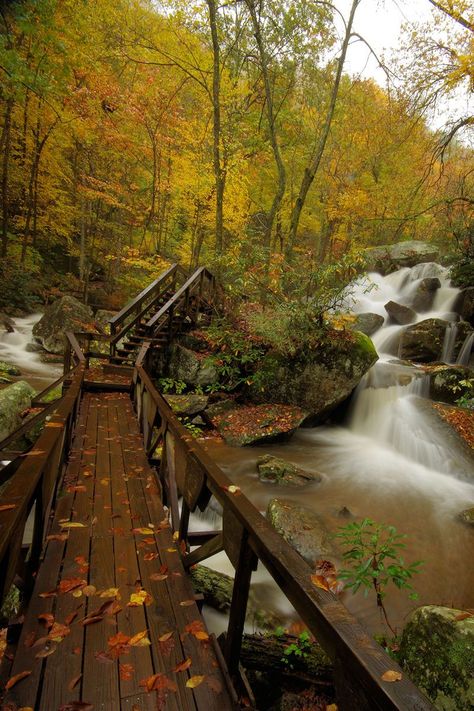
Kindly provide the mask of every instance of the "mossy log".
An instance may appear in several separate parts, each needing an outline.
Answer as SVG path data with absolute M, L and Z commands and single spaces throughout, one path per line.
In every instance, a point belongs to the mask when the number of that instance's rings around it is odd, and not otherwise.
M 233 587 L 233 578 L 223 573 L 214 570 L 202 565 L 196 565 L 190 570 L 193 586 L 196 592 L 201 593 L 204 597 L 206 604 L 221 612 L 227 613 L 230 609 Z M 254 624 L 261 629 L 268 630 L 273 630 L 277 627 L 282 624 L 282 620 L 275 613 L 270 610 L 264 609 L 260 606 L 251 589 L 248 601 L 246 619 L 248 623 Z

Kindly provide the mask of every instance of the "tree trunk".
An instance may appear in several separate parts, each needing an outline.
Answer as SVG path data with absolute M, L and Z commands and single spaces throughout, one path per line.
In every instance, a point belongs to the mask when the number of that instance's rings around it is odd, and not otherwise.
M 264 246 L 266 251 L 266 259 L 267 273 L 269 269 L 271 245 L 271 239 L 274 221 L 279 211 L 286 189 L 286 172 L 281 153 L 276 129 L 273 96 L 269 73 L 267 53 L 266 53 L 262 36 L 260 24 L 257 14 L 255 4 L 255 0 L 245 0 L 250 13 L 255 37 L 257 44 L 265 90 L 265 105 L 270 136 L 270 140 L 275 162 L 277 167 L 278 177 L 278 187 L 274 197 L 266 225 Z
M 350 41 L 354 16 L 358 6 L 362 0 L 353 0 L 341 50 L 341 56 L 339 57 L 336 75 L 333 86 L 329 105 L 321 135 L 313 157 L 309 164 L 305 169 L 300 188 L 299 193 L 291 214 L 289 236 L 286 253 L 288 261 L 292 260 L 294 246 L 295 246 L 298 228 L 302 210 L 306 200 L 308 192 L 313 182 L 319 168 L 324 152 L 331 126 L 339 91 L 339 87 L 348 46 Z
M 11 140 L 11 117 L 13 106 L 13 100 L 12 98 L 7 101 L 4 122 L 3 137 L 2 184 L 2 241 L 1 256 L 6 258 L 8 250 L 8 191 L 9 167 Z
M 216 193 L 215 241 L 215 252 L 217 256 L 221 255 L 223 251 L 223 214 L 225 183 L 225 171 L 222 165 L 221 148 L 221 121 L 220 98 L 220 51 L 217 27 L 217 8 L 215 0 L 207 0 L 212 41 L 213 53 L 213 81 L 212 92 L 213 114 L 213 158 Z

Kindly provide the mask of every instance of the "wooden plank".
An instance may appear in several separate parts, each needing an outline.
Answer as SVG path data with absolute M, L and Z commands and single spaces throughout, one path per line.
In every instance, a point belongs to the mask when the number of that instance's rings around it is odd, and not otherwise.
M 98 414 L 96 435 L 97 439 L 94 484 L 93 517 L 93 535 L 91 543 L 89 583 L 97 588 L 97 592 L 115 588 L 115 578 L 113 540 L 109 530 L 111 519 L 112 496 L 110 482 L 110 461 L 107 440 L 107 395 L 93 395 L 91 399 L 91 406 L 96 408 Z M 109 617 L 104 621 L 87 626 L 85 636 L 82 693 L 83 700 L 93 704 L 95 708 L 120 708 L 120 701 L 118 663 L 99 664 L 95 656 L 108 650 L 107 640 L 117 632 L 117 624 L 115 618 Z M 88 598 L 88 612 L 96 608 L 107 599 L 94 597 Z

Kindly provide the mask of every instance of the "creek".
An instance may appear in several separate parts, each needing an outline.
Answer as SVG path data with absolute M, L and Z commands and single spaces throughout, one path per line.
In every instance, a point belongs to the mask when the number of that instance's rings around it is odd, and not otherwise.
M 474 567 L 472 561 L 474 531 L 456 518 L 460 511 L 474 505 L 474 461 L 432 412 L 427 402 L 429 381 L 422 368 L 400 362 L 397 357 L 399 337 L 405 326 L 391 325 L 383 305 L 390 300 L 407 305 L 422 278 L 435 275 L 441 282 L 430 311 L 417 314 L 416 321 L 437 317 L 454 323 L 453 305 L 459 292 L 450 286 L 446 270 L 438 265 L 428 264 L 402 269 L 386 278 L 374 273 L 355 285 L 351 307 L 355 313 L 372 312 L 384 316 L 386 322 L 372 337 L 380 359 L 366 375 L 354 394 L 342 424 L 299 429 L 288 443 L 254 447 L 236 448 L 212 441 L 205 444 L 208 452 L 261 511 L 265 512 L 270 498 L 283 498 L 313 509 L 333 533 L 349 521 L 339 514 L 345 506 L 357 520 L 366 517 L 395 526 L 398 532 L 406 535 L 405 562 L 424 561 L 422 571 L 413 581 L 420 600 L 413 602 L 405 591 L 387 587 L 386 605 L 392 624 L 401 630 L 410 611 L 417 605 L 434 603 L 462 608 L 474 608 Z M 259 482 L 255 460 L 266 452 L 282 457 L 309 471 L 318 471 L 322 476 L 322 482 L 295 489 Z M 344 592 L 342 601 L 372 633 L 386 633 L 372 594 Z M 273 607 L 283 614 L 290 614 L 288 607 L 271 584 L 268 575 L 258 568 L 255 591 L 265 605 Z M 231 574 L 230 566 L 221 554 L 208 564 Z M 450 359 L 448 329 L 444 347 L 446 363 Z

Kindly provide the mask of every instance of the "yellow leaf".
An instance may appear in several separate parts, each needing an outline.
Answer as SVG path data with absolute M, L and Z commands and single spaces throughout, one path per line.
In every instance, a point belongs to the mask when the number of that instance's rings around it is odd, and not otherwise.
M 398 681 L 402 679 L 402 673 L 394 670 L 388 670 L 381 677 L 383 681 L 392 682 Z
M 133 532 L 138 533 L 142 535 L 154 535 L 155 531 L 150 528 L 144 527 L 140 527 L 142 528 L 137 528 L 133 529 Z
M 209 638 L 209 636 L 207 632 L 203 631 L 199 630 L 201 631 L 197 631 L 194 636 L 198 639 L 201 640 L 208 640 Z
M 67 522 L 61 523 L 61 528 L 69 529 L 72 528 L 81 528 L 86 527 L 85 524 L 79 522 L 73 521 L 69 521 Z
M 100 592 L 100 597 L 103 598 L 112 598 L 114 597 L 120 599 L 119 588 L 115 587 L 112 587 Z
M 165 642 L 170 639 L 173 635 L 173 632 L 167 632 L 158 638 L 160 642 Z
M 188 679 L 186 683 L 186 687 L 191 688 L 195 688 L 201 684 L 205 678 L 205 676 L 203 675 L 195 675 Z
M 240 487 L 239 487 L 235 485 L 230 485 L 228 488 L 228 492 L 234 494 L 238 492 L 240 492 Z
M 149 646 L 151 643 L 147 636 L 147 630 L 145 630 L 136 634 L 129 640 L 129 646 Z
M 152 601 L 150 594 L 145 590 L 139 590 L 141 591 L 131 594 L 129 603 L 126 604 L 129 606 L 137 606 L 145 604 L 149 605 Z

